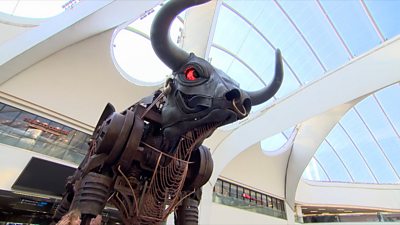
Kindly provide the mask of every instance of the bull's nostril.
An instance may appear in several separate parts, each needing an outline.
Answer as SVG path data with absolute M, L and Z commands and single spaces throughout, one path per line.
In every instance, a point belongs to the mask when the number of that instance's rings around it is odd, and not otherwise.
M 252 106 L 251 101 L 249 98 L 247 98 L 243 101 L 243 105 L 247 112 L 249 112 L 250 111 Z
M 239 99 L 241 98 L 241 94 L 239 90 L 238 89 L 235 89 L 231 90 L 225 94 L 225 98 L 229 101 L 236 100 L 234 99 Z

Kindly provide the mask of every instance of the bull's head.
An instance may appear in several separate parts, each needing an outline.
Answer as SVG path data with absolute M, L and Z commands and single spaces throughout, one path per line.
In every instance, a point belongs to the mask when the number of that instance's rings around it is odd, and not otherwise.
M 258 91 L 251 92 L 240 89 L 239 84 L 226 75 L 223 71 L 213 67 L 210 63 L 203 59 L 196 56 L 192 53 L 188 53 L 174 44 L 170 39 L 169 30 L 171 24 L 175 17 L 184 10 L 190 7 L 207 2 L 210 0 L 169 0 L 161 9 L 156 16 L 151 28 L 151 42 L 154 50 L 157 55 L 173 72 L 173 79 L 168 82 L 169 89 L 166 101 L 162 111 L 162 118 L 164 133 L 167 139 L 175 139 L 187 131 L 203 125 L 215 122 L 219 122 L 219 126 L 234 122 L 247 116 L 252 106 L 260 104 L 271 98 L 278 90 L 282 82 L 283 74 L 282 58 L 279 49 L 276 53 L 276 60 L 275 75 L 270 85 Z

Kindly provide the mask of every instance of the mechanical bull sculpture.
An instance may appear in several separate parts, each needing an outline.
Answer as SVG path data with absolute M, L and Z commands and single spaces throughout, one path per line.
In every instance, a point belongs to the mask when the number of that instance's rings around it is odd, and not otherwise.
M 170 0 L 161 9 L 154 20 L 151 30 L 151 43 L 157 55 L 173 72 L 173 77 L 167 80 L 164 89 L 158 90 L 151 96 L 144 98 L 121 113 L 116 112 L 112 105 L 108 104 L 100 118 L 92 137 L 87 155 L 74 174 L 67 181 L 65 194 L 53 218 L 56 223 L 69 209 L 78 208 L 82 213 L 82 224 L 88 225 L 91 218 L 101 213 L 107 203 L 114 205 L 119 210 L 123 224 L 159 224 L 166 220 L 170 213 L 175 212 L 175 225 L 198 224 L 198 206 L 201 196 L 201 188 L 211 176 L 213 165 L 210 151 L 201 144 L 220 126 L 245 118 L 253 105 L 261 104 L 271 98 L 279 90 L 283 77 L 282 61 L 279 49 L 276 54 L 276 62 L 275 75 L 270 85 L 256 92 L 249 92 L 240 89 L 238 84 L 205 60 L 183 50 L 176 46 L 169 38 L 169 28 L 174 18 L 185 9 L 210 0 Z

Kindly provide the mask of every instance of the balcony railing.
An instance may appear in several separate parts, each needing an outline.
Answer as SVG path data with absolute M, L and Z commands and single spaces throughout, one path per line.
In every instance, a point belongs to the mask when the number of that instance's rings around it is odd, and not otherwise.
M 220 204 L 226 205 L 253 212 L 267 215 L 283 219 L 286 219 L 286 213 L 282 211 L 276 209 L 270 208 L 264 206 L 258 205 L 257 204 L 233 197 L 227 196 L 213 192 L 213 202 Z

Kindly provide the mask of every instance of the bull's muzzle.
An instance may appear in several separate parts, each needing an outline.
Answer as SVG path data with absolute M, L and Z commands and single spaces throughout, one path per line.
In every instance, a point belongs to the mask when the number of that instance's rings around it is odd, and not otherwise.
M 231 102 L 231 104 L 232 110 L 237 114 L 238 118 L 243 118 L 247 116 L 251 109 L 251 101 L 247 94 L 239 89 L 233 89 L 229 91 L 225 94 L 226 101 Z

